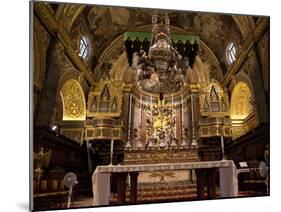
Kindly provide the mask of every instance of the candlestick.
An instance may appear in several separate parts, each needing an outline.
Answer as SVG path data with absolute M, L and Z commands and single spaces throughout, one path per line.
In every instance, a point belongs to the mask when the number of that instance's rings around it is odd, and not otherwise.
M 183 100 L 183 94 L 181 94 L 181 98 L 182 110 L 182 128 L 183 126 L 184 121 L 183 118 L 183 111 L 184 113 L 183 109 L 184 111 Z
M 186 138 L 184 134 L 185 133 L 184 130 L 184 105 L 183 98 L 183 94 L 181 94 L 181 99 L 182 109 L 181 113 L 182 111 L 181 116 L 182 114 L 181 118 L 182 116 L 182 146 L 186 146 Z
M 222 134 L 221 136 L 221 142 L 222 156 L 222 160 L 225 160 L 224 153 L 224 139 Z
M 142 122 L 142 94 L 140 94 L 140 111 L 139 115 L 140 113 L 140 117 L 139 121 L 140 119 L 139 128 L 137 142 L 136 148 L 137 147 L 138 149 L 142 148 L 142 145 L 140 140 L 141 138 L 140 134 L 141 136 Z
M 192 122 L 194 122 L 194 118 L 193 109 L 193 95 L 191 93 L 191 106 L 192 118 Z
M 191 109 L 192 115 L 191 113 L 192 117 L 192 146 L 196 146 L 197 144 L 196 138 L 195 135 L 195 128 L 194 124 L 195 126 L 194 119 L 194 110 L 193 106 L 194 108 L 193 101 L 193 94 L 191 94 Z
M 152 95 L 151 93 L 150 102 L 150 111 L 151 115 L 150 120 L 152 126 L 152 118 L 153 112 L 152 114 L 153 109 L 152 100 Z
M 140 94 L 140 125 L 141 127 L 142 119 L 142 94 Z
M 114 140 L 112 139 L 111 138 L 111 142 L 110 153 L 110 165 L 112 165 L 113 153 Z
M 128 133 L 127 142 L 125 147 L 127 148 L 131 148 L 131 121 L 132 105 L 132 94 L 130 94 L 129 101 L 129 116 L 128 129 Z

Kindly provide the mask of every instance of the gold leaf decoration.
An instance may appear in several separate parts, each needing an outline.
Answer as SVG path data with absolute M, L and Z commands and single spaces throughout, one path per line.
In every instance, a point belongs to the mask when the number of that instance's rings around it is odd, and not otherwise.
M 60 92 L 63 104 L 63 120 L 85 120 L 86 114 L 85 98 L 84 95 L 83 91 L 78 81 L 74 80 L 75 79 L 71 79 L 67 81 L 66 81 L 63 86 Z

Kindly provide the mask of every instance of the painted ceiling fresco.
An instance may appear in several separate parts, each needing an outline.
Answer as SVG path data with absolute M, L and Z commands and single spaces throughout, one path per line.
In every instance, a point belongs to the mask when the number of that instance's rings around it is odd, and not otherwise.
M 94 49 L 93 63 L 91 69 L 94 70 L 97 62 L 104 51 L 117 37 L 128 31 L 140 30 L 142 27 L 146 26 L 147 31 L 151 31 L 151 18 L 153 14 L 157 13 L 159 14 L 167 12 L 163 10 L 127 8 L 116 7 L 86 6 L 73 23 L 71 30 L 71 34 L 74 39 L 78 39 L 78 35 L 86 31 L 92 35 L 94 42 L 92 46 Z M 225 58 L 225 50 L 227 45 L 231 42 L 235 42 L 238 48 L 243 44 L 243 37 L 236 23 L 231 15 L 206 13 L 202 13 L 185 11 L 168 11 L 171 26 L 179 28 L 187 34 L 198 35 L 203 42 L 209 47 L 219 61 L 223 73 L 226 73 L 229 67 Z

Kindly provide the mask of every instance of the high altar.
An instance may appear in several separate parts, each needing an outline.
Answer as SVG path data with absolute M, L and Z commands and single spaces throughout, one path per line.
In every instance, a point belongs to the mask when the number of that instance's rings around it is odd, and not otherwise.
M 200 40 L 198 36 L 174 35 L 170 31 L 168 14 L 163 16 L 153 15 L 152 20 L 153 25 L 152 33 L 142 32 L 125 32 L 124 45 L 130 69 L 134 77 L 134 83 L 130 84 L 110 79 L 109 74 L 105 76 L 96 87 L 92 88 L 88 95 L 87 112 L 87 118 L 85 122 L 85 137 L 91 147 L 96 145 L 94 141 L 105 140 L 111 140 L 111 148 L 113 156 L 113 164 L 122 164 L 126 165 L 147 164 L 176 163 L 197 162 L 205 160 L 221 160 L 223 156 L 223 142 L 225 138 L 231 137 L 231 124 L 229 115 L 229 98 L 219 83 L 215 79 L 208 82 L 197 82 L 188 78 L 191 71 L 190 67 L 200 63 L 200 59 L 197 55 L 200 48 Z M 160 181 L 194 181 L 195 176 L 194 172 L 176 171 L 169 173 L 164 171 L 155 173 L 141 173 L 138 178 L 141 183 L 156 182 L 154 178 L 160 177 Z M 181 40 L 190 41 L 190 47 L 186 51 L 176 50 L 171 43 Z M 131 42 L 142 39 L 142 44 L 137 49 L 133 49 Z M 145 42 L 151 43 L 146 49 Z M 212 144 L 215 148 L 209 148 Z

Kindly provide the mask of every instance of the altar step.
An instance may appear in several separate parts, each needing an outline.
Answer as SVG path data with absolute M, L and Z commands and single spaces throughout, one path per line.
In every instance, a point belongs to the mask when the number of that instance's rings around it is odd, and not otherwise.
M 181 201 L 185 201 L 198 200 L 197 193 L 196 184 L 190 183 L 180 183 L 174 184 L 162 183 L 151 183 L 149 184 L 142 184 L 138 185 L 137 203 L 149 203 L 166 202 Z M 256 192 L 248 191 L 239 191 L 238 197 L 253 196 L 257 196 Z M 117 204 L 117 196 L 115 193 L 110 200 L 110 204 Z M 130 192 L 127 186 L 126 195 L 126 203 L 130 203 Z M 220 192 L 217 186 L 216 193 L 216 198 L 220 198 Z M 207 198 L 207 191 L 205 191 L 205 195 Z
M 139 184 L 138 186 L 137 203 L 142 203 L 163 202 L 180 201 L 184 200 L 188 201 L 189 200 L 194 200 L 198 197 L 197 196 L 196 184 L 190 183 L 172 183 L 174 184 L 168 183 L 151 183 L 147 184 Z M 111 204 L 116 204 L 117 202 L 117 197 L 115 194 L 111 199 Z M 128 202 L 129 204 L 130 194 L 129 189 L 127 189 L 126 194 L 126 202 Z
M 181 187 L 176 187 L 169 192 L 169 191 L 165 193 L 163 192 L 168 190 L 166 189 L 162 190 L 162 194 L 160 191 L 161 187 L 158 189 L 153 189 L 149 191 L 148 190 L 148 186 L 142 187 L 138 189 L 138 199 L 137 203 L 156 203 L 165 202 L 184 201 L 197 200 L 196 189 L 196 188 L 195 184 L 190 184 L 190 185 L 182 189 Z M 92 200 L 93 202 L 92 196 L 80 196 L 78 199 L 74 200 L 75 201 L 71 204 L 71 208 L 88 207 L 92 207 Z M 250 197 L 254 196 L 258 196 L 256 192 L 250 191 L 239 191 L 239 197 L 246 196 Z M 111 199 L 109 204 L 113 205 L 117 204 L 117 198 L 115 194 Z M 126 204 L 129 204 L 130 200 L 129 199 L 129 191 L 127 191 L 126 194 Z M 219 199 L 219 192 L 217 188 L 217 196 Z M 178 192 L 175 192 L 174 189 L 178 189 Z M 155 192 L 157 193 L 152 193 Z

